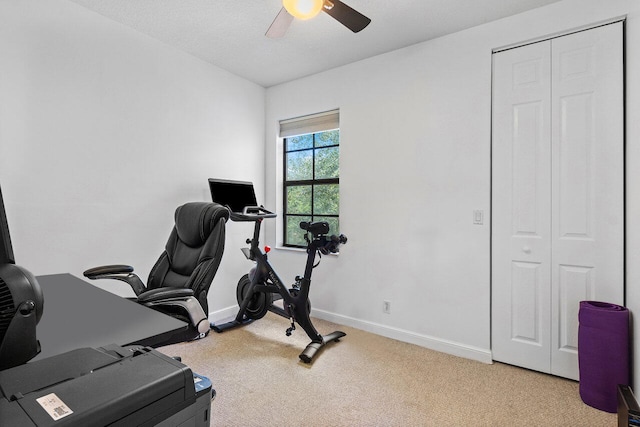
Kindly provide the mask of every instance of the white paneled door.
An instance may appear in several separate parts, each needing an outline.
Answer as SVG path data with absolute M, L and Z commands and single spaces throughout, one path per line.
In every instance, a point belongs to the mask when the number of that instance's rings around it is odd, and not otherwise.
M 577 341 L 579 300 L 596 300 L 624 304 L 624 171 L 623 24 L 619 22 L 493 54 L 492 191 L 492 352 L 495 360 L 578 380 Z

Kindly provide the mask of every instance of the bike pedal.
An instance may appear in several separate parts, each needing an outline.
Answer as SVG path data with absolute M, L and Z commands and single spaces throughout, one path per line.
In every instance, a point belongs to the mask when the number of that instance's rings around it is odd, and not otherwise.
M 292 322 L 291 327 L 287 328 L 286 332 L 286 336 L 291 336 L 293 331 L 296 329 L 294 324 Z

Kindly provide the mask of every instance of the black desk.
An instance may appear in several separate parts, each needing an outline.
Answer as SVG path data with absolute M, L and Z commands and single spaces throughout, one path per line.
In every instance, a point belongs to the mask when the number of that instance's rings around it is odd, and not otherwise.
M 37 276 L 44 295 L 44 306 L 43 315 L 37 326 L 37 337 L 41 345 L 41 353 L 32 360 L 37 360 L 82 347 L 99 347 L 111 344 L 126 345 L 136 344 L 150 346 L 155 346 L 174 334 L 182 331 L 189 327 L 186 323 L 96 287 L 69 274 Z

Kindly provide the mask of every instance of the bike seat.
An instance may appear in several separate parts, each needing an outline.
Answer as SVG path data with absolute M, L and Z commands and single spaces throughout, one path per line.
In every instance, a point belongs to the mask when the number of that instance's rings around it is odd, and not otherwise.
M 328 233 L 330 228 L 328 222 L 324 221 L 315 222 L 311 223 L 305 221 L 300 223 L 300 228 L 306 231 L 311 233 L 315 236 L 324 235 Z

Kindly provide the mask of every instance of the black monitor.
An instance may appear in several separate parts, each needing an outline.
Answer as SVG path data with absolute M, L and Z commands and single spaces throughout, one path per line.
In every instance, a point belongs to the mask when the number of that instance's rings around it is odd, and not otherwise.
M 208 180 L 211 194 L 212 201 L 221 205 L 226 206 L 233 212 L 238 213 L 242 213 L 246 207 L 254 207 L 258 206 L 252 182 L 225 180 L 211 178 Z
M 1 188 L 0 189 L 0 264 L 6 264 L 8 263 L 15 264 L 15 260 L 9 231 L 5 208 L 4 205 Z

